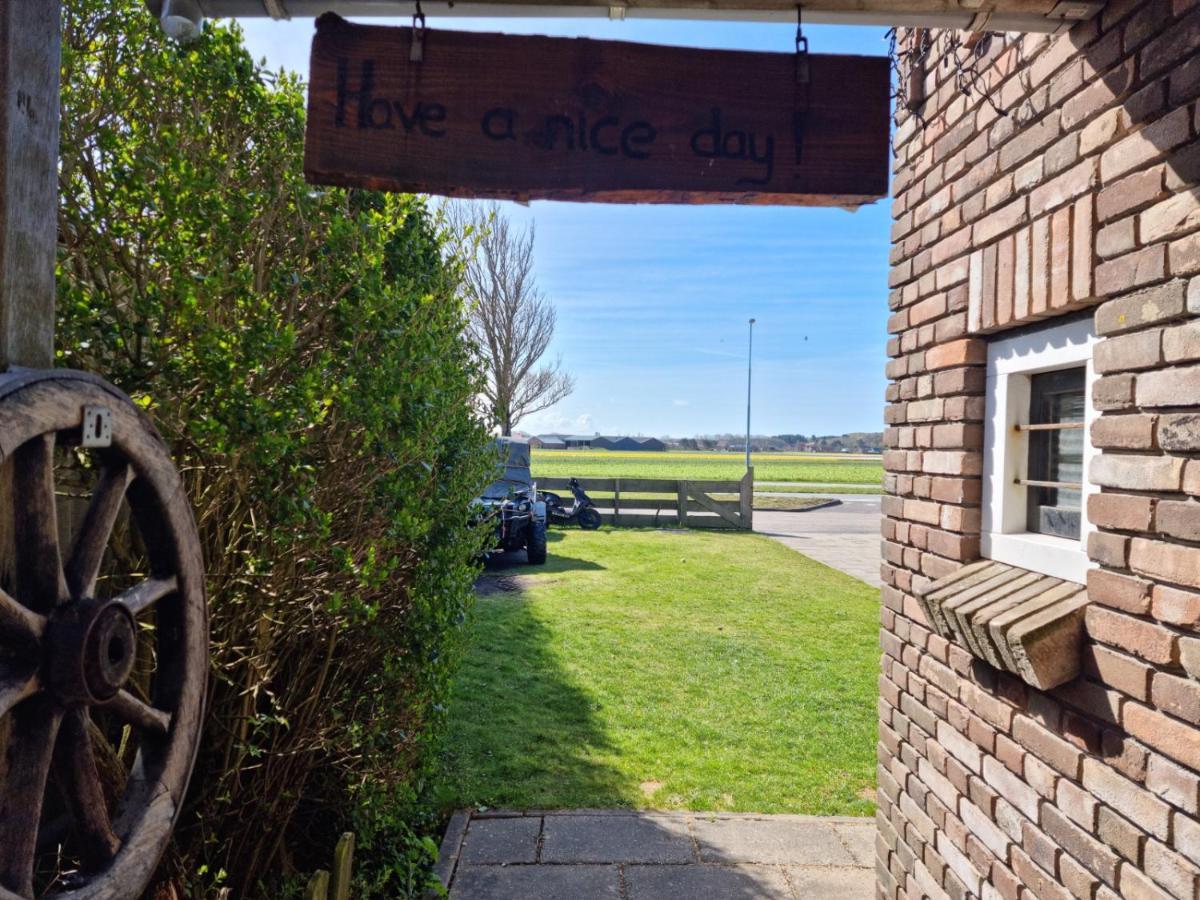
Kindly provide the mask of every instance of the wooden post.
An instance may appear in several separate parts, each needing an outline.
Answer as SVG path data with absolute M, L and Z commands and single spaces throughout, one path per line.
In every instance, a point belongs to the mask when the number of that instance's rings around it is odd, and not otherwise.
M 0 167 L 0 370 L 13 365 L 50 368 L 54 357 L 55 267 L 57 235 L 57 168 L 59 131 L 61 39 L 61 0 L 0 0 Z
M 677 484 L 677 508 L 680 527 L 687 527 L 688 494 L 689 486 L 687 481 L 680 480 Z
M 330 892 L 330 900 L 350 900 L 354 851 L 355 847 L 355 834 L 347 832 L 342 835 L 335 847 L 334 862 Z
M 329 895 L 330 873 L 324 870 L 318 870 L 311 878 L 304 892 L 304 900 L 328 900 Z
M 613 519 L 613 526 L 616 527 L 620 525 L 620 479 L 614 479 Z
M 740 489 L 740 509 L 743 528 L 751 531 L 753 527 L 753 504 L 754 482 L 754 470 L 751 465 L 747 470 L 741 482 Z
M 43 368 L 51 366 L 54 356 L 55 266 L 57 234 L 57 165 L 59 146 L 61 35 L 61 0 L 0 0 L 0 372 L 14 365 Z M 12 464 L 5 460 L 0 463 L 0 584 L 7 583 L 13 571 L 14 555 L 12 524 Z M 11 716 L 0 721 L 0 785 L 6 778 L 6 752 Z

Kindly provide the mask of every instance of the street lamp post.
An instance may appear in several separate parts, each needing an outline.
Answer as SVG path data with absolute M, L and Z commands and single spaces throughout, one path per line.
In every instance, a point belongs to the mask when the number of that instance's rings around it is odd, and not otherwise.
M 751 391 L 752 369 L 753 328 L 756 320 L 750 317 L 749 325 L 748 361 L 747 380 L 746 426 L 745 465 L 748 472 L 751 466 L 751 447 L 750 443 L 751 425 Z

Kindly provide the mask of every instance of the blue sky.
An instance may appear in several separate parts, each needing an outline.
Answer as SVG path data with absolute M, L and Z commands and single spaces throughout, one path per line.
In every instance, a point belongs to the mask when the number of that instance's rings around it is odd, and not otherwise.
M 536 228 L 535 254 L 539 287 L 557 304 L 558 331 L 551 351 L 576 378 L 575 393 L 550 410 L 522 421 L 518 428 L 535 432 L 555 430 L 683 436 L 745 430 L 747 319 L 755 316 L 753 402 L 754 433 L 836 433 L 882 429 L 889 205 L 886 200 L 853 212 L 817 208 L 618 205 L 536 202 L 527 207 L 504 203 L 505 213 Z M 593 37 L 712 48 L 791 51 L 794 25 L 630 20 L 438 19 L 430 16 L 429 27 Z M 251 52 L 274 68 L 284 67 L 306 75 L 312 20 L 242 22 Z M 882 55 L 887 51 L 882 27 L 812 26 L 805 28 L 812 52 Z

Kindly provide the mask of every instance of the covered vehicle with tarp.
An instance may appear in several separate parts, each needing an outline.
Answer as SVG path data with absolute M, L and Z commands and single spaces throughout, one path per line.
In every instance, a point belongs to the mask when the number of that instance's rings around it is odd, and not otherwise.
M 530 447 L 528 442 L 505 437 L 493 440 L 496 457 L 496 478 L 474 502 L 479 516 L 491 523 L 495 533 L 493 552 L 505 552 L 524 549 L 527 553 L 529 564 L 542 565 L 547 559 L 547 524 L 546 503 L 540 499 L 531 475 L 530 462 Z

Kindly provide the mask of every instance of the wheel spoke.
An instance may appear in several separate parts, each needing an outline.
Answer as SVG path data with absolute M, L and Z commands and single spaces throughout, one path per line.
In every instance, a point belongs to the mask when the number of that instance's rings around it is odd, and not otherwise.
M 135 618 L 162 599 L 178 591 L 178 579 L 173 577 L 150 578 L 120 594 L 116 599 L 124 604 Z
M 46 613 L 68 598 L 58 542 L 57 518 L 53 468 L 54 436 L 50 434 L 33 439 L 19 448 L 14 455 L 14 517 L 17 566 L 18 594 L 26 605 L 38 613 Z
M 55 710 L 48 697 L 23 705 L 14 711 L 7 755 L 7 773 L 0 791 L 0 886 L 23 897 L 31 897 L 33 893 L 32 881 L 36 846 L 44 794 L 62 714 Z
M 81 852 L 85 866 L 93 870 L 101 868 L 110 863 L 122 844 L 113 831 L 97 766 L 89 727 L 89 716 L 86 710 L 78 709 L 67 713 L 64 718 L 55 757 L 55 773 L 70 806 L 75 827 L 82 842 Z
M 10 677 L 0 676 L 0 718 L 6 715 L 20 703 L 35 695 L 41 689 L 36 675 L 25 675 L 17 677 Z
M 148 733 L 163 737 L 167 735 L 171 722 L 171 715 L 148 704 L 135 697 L 127 690 L 121 690 L 115 698 L 103 707 L 123 721 L 135 726 Z
M 74 544 L 66 570 L 66 580 L 72 596 L 80 599 L 93 596 L 96 582 L 105 552 L 133 474 L 132 468 L 124 463 L 104 468 Z
M 46 621 L 44 617 L 28 609 L 0 589 L 0 632 L 8 638 L 9 645 L 21 648 L 29 648 L 39 643 L 46 627 Z

